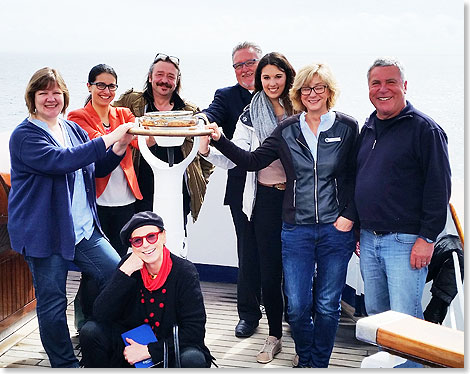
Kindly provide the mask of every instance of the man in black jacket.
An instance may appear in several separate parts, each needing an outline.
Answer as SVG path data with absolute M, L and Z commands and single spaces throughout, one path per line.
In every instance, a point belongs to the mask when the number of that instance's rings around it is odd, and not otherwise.
M 259 305 L 261 294 L 261 285 L 258 254 L 256 248 L 250 249 L 250 243 L 244 243 L 244 235 L 249 218 L 242 212 L 242 200 L 246 176 L 246 170 L 236 167 L 227 171 L 227 180 L 224 205 L 229 205 L 237 238 L 238 263 L 239 267 L 237 283 L 237 307 L 240 320 L 235 329 L 235 336 L 240 337 L 248 337 L 252 335 L 259 323 L 261 316 Z M 255 71 L 262 54 L 261 48 L 254 43 L 244 42 L 234 47 L 232 54 L 232 61 L 238 83 L 233 86 L 218 89 L 215 93 L 213 101 L 207 109 L 203 110 L 210 122 L 215 122 L 224 129 L 224 133 L 230 140 L 233 135 L 237 121 L 244 108 L 250 103 L 254 87 Z
M 361 227 L 361 273 L 363 277 L 366 311 L 370 316 L 390 309 L 423 318 L 421 299 L 429 264 L 433 253 L 435 239 L 445 226 L 451 186 L 451 177 L 447 146 L 447 136 L 440 126 L 428 116 L 414 108 L 405 98 L 407 85 L 401 64 L 394 59 L 377 59 L 368 71 L 369 98 L 376 109 L 367 120 L 361 131 L 358 145 L 355 200 Z

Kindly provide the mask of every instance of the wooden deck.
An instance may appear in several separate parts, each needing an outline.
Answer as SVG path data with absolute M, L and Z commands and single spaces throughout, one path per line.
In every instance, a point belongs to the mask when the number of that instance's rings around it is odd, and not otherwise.
M 270 364 L 260 364 L 256 362 L 256 354 L 261 349 L 268 332 L 267 322 L 264 315 L 255 334 L 249 338 L 239 339 L 234 336 L 234 328 L 238 320 L 236 308 L 236 285 L 232 284 L 201 282 L 207 314 L 206 335 L 206 343 L 220 368 L 287 368 L 291 366 L 295 351 L 288 324 L 284 323 L 283 349 Z M 37 320 L 33 312 L 16 331 L 0 341 L 0 368 L 45 368 L 50 367 L 49 361 L 40 341 Z M 377 347 L 358 341 L 355 337 L 355 320 L 343 312 L 336 338 L 335 345 L 330 362 L 330 368 L 358 368 L 364 357 L 377 352 Z M 70 332 L 74 346 L 78 346 L 78 339 L 74 324 L 73 300 L 77 291 L 80 274 L 75 272 L 70 272 L 67 287 L 69 302 L 67 312 Z M 80 358 L 82 353 L 77 349 L 75 353 Z

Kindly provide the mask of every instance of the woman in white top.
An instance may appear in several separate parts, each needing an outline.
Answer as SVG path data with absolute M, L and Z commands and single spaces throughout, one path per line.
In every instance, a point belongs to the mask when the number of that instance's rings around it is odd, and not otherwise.
M 128 246 L 122 244 L 119 238 L 120 231 L 124 225 L 135 214 L 134 203 L 137 199 L 143 199 L 139 188 L 132 160 L 132 147 L 138 148 L 136 139 L 128 147 L 126 153 L 119 166 L 115 168 L 111 174 L 103 178 L 96 178 L 98 215 L 103 229 L 111 244 L 122 258 L 127 252 Z M 135 122 L 135 117 L 128 108 L 110 106 L 117 89 L 117 74 L 111 66 L 104 64 L 100 64 L 93 67 L 89 72 L 87 86 L 90 94 L 83 108 L 72 111 L 68 114 L 68 119 L 75 122 L 86 131 L 91 139 L 100 137 L 110 132 L 121 124 Z
M 248 172 L 243 197 L 243 210 L 249 219 L 245 244 L 250 257 L 241 260 L 239 271 L 243 272 L 243 261 L 259 261 L 259 274 L 247 274 L 253 282 L 261 280 L 263 300 L 269 327 L 269 334 L 262 349 L 257 356 L 257 361 L 261 363 L 269 363 L 281 349 L 283 302 L 282 284 L 281 233 L 282 222 L 281 217 L 283 196 L 285 188 L 286 176 L 281 162 L 277 160 L 258 172 Z M 284 118 L 293 114 L 293 108 L 288 94 L 294 80 L 295 72 L 288 60 L 281 53 L 273 52 L 265 55 L 259 62 L 255 74 L 255 93 L 251 102 L 241 114 L 234 133 L 232 141 L 244 150 L 253 151 L 264 141 Z M 237 166 L 214 148 L 209 148 L 209 136 L 201 139 L 199 153 L 214 165 L 228 169 Z M 256 327 L 261 316 L 260 312 L 251 323 Z
M 132 147 L 137 148 L 137 139 L 134 139 L 127 147 L 125 154 L 118 166 L 108 176 L 96 178 L 96 193 L 97 211 L 102 229 L 112 246 L 121 258 L 127 253 L 129 247 L 121 242 L 119 234 L 121 229 L 129 220 L 135 212 L 134 204 L 136 200 L 142 198 L 132 160 Z M 72 111 L 68 114 L 68 119 L 76 123 L 87 132 L 90 139 L 99 138 L 111 132 L 124 123 L 131 123 L 135 121 L 135 117 L 128 108 L 116 107 L 111 106 L 117 89 L 117 74 L 111 66 L 104 64 L 98 64 L 91 69 L 88 76 L 87 88 L 90 93 L 83 108 Z M 75 308 L 75 324 L 78 331 L 86 320 L 92 316 L 92 305 L 98 290 L 95 282 L 87 274 L 83 273 L 76 299 Z

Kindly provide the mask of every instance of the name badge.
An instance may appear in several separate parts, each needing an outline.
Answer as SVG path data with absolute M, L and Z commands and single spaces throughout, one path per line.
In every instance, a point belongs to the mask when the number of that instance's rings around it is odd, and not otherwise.
M 334 137 L 332 138 L 325 138 L 325 141 L 326 143 L 339 142 L 341 141 L 341 137 Z

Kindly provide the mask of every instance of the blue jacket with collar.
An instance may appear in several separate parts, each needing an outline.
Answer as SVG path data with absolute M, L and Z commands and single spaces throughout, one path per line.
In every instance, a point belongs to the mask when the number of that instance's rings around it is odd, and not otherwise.
M 95 167 L 96 165 L 96 177 L 103 177 L 110 173 L 119 163 L 124 156 L 117 156 L 111 149 L 107 151 L 101 137 L 90 141 L 86 132 L 73 122 L 65 120 L 66 130 L 74 147 L 68 148 L 61 147 L 48 132 L 26 119 L 11 133 L 9 145 L 11 164 L 11 189 L 9 194 L 8 209 L 9 214 L 8 227 L 12 249 L 26 256 L 38 257 L 42 258 L 57 254 L 68 260 L 73 260 L 75 252 L 75 237 L 71 209 L 75 175 L 75 171 L 82 167 L 88 202 L 92 211 L 96 227 L 103 233 L 100 226 L 96 208 Z
M 355 201 L 362 229 L 415 234 L 434 240 L 443 229 L 445 225 L 451 188 L 451 175 L 447 145 L 447 136 L 440 126 L 427 115 L 416 110 L 408 101 L 405 107 L 380 134 L 377 139 L 375 127 L 376 112 L 372 113 L 362 128 L 358 144 Z

